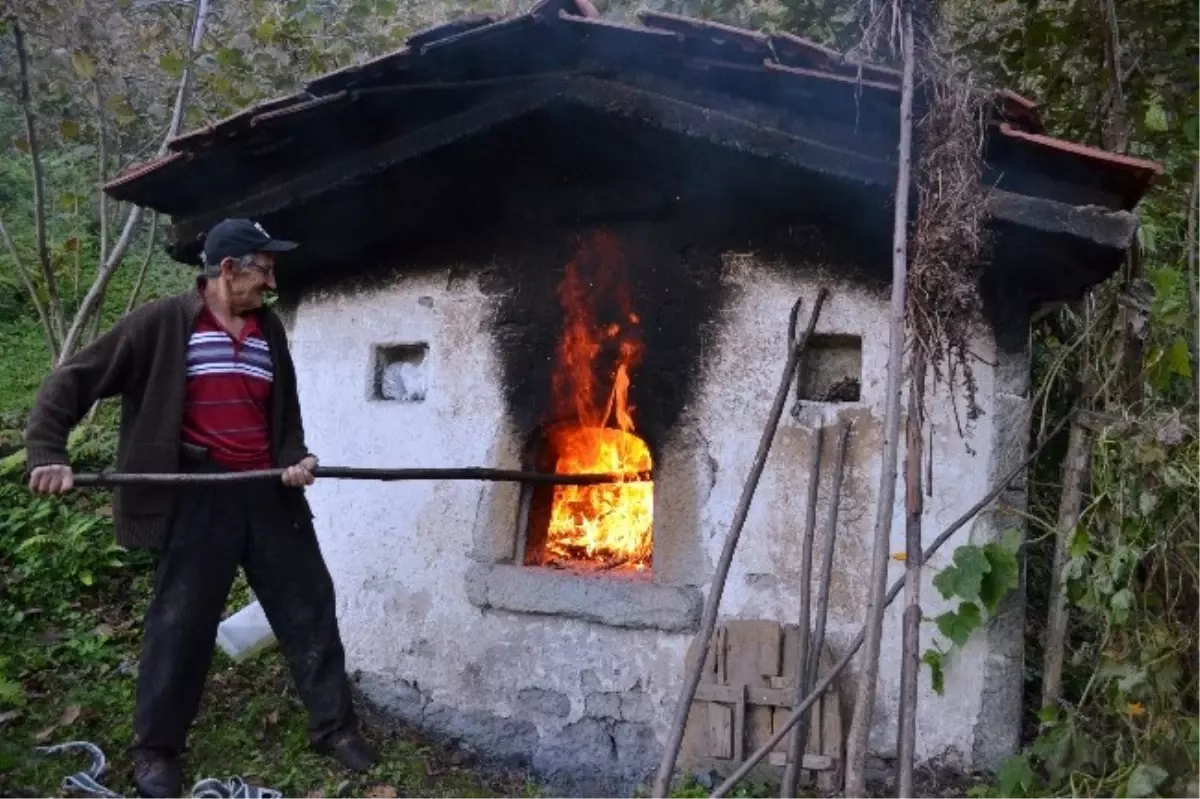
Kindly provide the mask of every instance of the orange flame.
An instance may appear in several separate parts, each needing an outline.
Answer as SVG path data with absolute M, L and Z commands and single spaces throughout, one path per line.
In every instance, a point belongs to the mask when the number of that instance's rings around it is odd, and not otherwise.
M 621 259 L 614 238 L 596 234 L 569 265 L 558 291 L 565 318 L 553 380 L 555 414 L 562 422 L 551 435 L 551 449 L 556 455 L 555 472 L 562 474 L 594 473 L 649 474 L 653 464 L 647 443 L 635 434 L 633 410 L 628 401 L 631 371 L 643 351 L 637 329 L 639 318 L 629 310 L 627 289 L 621 274 Z M 641 571 L 649 565 L 652 549 L 653 484 L 645 482 L 591 486 L 559 486 L 554 489 L 545 552 L 561 560 L 599 562 L 614 566 L 629 564 Z M 598 304 L 615 299 L 622 322 L 600 323 L 596 317 Z M 602 396 L 601 383 L 606 370 L 612 385 Z

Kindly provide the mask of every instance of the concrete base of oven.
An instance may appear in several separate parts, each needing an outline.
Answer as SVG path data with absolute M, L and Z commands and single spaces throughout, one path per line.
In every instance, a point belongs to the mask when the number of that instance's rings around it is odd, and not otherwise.
M 653 582 L 648 575 L 584 575 L 550 569 L 503 564 L 476 564 L 469 568 L 465 577 L 466 594 L 471 604 L 483 609 L 491 608 L 516 612 L 570 617 L 610 626 L 634 629 L 655 629 L 670 632 L 692 632 L 697 629 L 702 610 L 703 594 L 697 587 L 665 585 Z
M 582 718 L 568 723 L 572 702 L 566 694 L 549 689 L 529 688 L 518 691 L 517 700 L 526 719 L 480 711 L 465 711 L 432 699 L 417 684 L 382 672 L 356 674 L 356 685 L 370 704 L 387 716 L 407 723 L 440 740 L 459 743 L 478 753 L 484 765 L 499 768 L 530 769 L 552 796 L 627 796 L 646 783 L 658 765 L 662 750 L 651 723 L 655 712 L 649 695 L 639 684 L 626 691 L 603 691 L 596 676 L 586 669 L 582 674 L 585 706 Z

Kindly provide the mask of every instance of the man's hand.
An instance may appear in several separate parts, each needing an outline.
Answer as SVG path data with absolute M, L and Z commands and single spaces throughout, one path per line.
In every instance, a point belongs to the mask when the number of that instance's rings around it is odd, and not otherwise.
M 290 487 L 299 487 L 312 485 L 315 480 L 314 472 L 317 466 L 317 459 L 312 456 L 307 456 L 298 463 L 286 469 L 282 477 L 283 483 Z
M 53 464 L 37 467 L 31 472 L 29 486 L 32 491 L 39 493 L 65 493 L 73 488 L 74 482 L 72 469 L 69 465 L 61 464 Z

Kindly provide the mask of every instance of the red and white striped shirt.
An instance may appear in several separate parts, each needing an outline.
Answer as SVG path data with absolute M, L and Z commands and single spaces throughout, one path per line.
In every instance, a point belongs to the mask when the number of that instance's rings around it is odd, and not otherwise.
M 240 337 L 232 336 L 206 306 L 201 310 L 187 346 L 187 386 L 181 438 L 186 442 L 206 448 L 211 458 L 225 468 L 236 471 L 271 468 L 269 409 L 274 374 L 271 353 L 256 315 L 247 315 Z

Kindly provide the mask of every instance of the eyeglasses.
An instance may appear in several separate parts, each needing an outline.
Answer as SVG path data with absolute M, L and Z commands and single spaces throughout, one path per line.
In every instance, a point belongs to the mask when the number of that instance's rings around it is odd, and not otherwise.
M 266 277 L 273 277 L 275 273 L 275 268 L 273 264 L 265 264 L 258 262 L 253 262 L 248 266 L 259 271 Z

